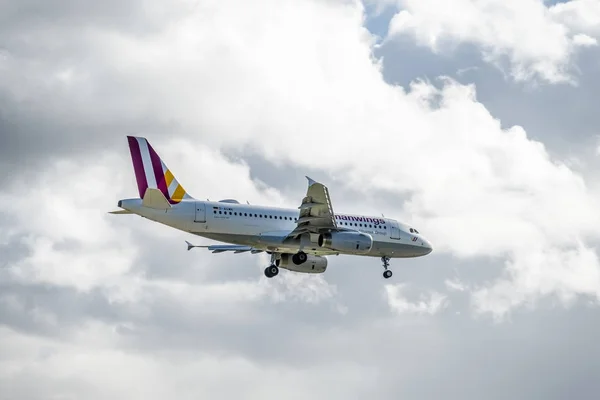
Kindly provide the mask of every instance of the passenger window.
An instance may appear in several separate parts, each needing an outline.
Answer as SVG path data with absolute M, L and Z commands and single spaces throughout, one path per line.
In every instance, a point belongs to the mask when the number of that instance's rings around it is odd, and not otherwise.
M 233 212 L 235 213 L 233 214 L 237 216 L 237 212 Z
M 218 212 L 215 210 L 212 212 L 215 214 Z
M 219 214 L 222 214 L 222 211 L 219 211 Z

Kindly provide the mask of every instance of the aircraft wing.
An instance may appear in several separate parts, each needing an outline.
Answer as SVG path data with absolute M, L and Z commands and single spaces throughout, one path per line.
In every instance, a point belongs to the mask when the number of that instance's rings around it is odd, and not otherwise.
M 232 251 L 235 253 L 239 253 L 250 252 L 254 254 L 263 252 L 263 250 L 254 248 L 250 246 L 236 245 L 210 245 L 206 246 L 194 245 L 186 241 L 188 247 L 188 251 L 192 249 L 197 247 L 202 248 L 206 248 L 213 253 L 218 253 Z
M 319 233 L 323 231 L 329 231 L 338 229 L 333 210 L 328 188 L 324 185 L 315 181 L 307 176 L 308 184 L 307 194 L 303 199 L 299 208 L 300 212 L 296 228 L 287 237 L 296 237 L 304 233 Z

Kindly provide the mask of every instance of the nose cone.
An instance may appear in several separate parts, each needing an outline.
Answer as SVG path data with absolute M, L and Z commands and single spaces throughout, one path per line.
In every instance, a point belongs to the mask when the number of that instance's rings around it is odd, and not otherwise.
M 426 255 L 432 252 L 433 248 L 431 243 L 427 240 L 424 238 L 421 239 L 423 249 L 424 251 L 424 255 Z

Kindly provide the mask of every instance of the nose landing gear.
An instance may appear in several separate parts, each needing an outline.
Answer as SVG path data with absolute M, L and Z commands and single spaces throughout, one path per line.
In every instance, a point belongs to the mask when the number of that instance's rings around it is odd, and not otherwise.
M 383 276 L 385 279 L 389 279 L 392 275 L 392 271 L 388 269 L 389 265 L 390 258 L 386 256 L 381 257 L 381 258 L 385 271 L 383 272 Z

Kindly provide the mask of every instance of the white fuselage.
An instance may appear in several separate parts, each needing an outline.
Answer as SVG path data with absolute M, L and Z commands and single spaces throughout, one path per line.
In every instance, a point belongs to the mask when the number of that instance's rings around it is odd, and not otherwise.
M 367 252 L 340 251 L 319 247 L 313 234 L 305 234 L 298 240 L 283 240 L 297 225 L 299 210 L 241 204 L 234 201 L 224 201 L 218 202 L 191 200 L 184 200 L 165 211 L 142 206 L 142 199 L 128 199 L 119 201 L 120 207 L 146 218 L 192 234 L 226 243 L 251 246 L 266 251 L 282 253 L 295 253 L 301 250 L 307 253 L 316 255 L 345 254 L 397 258 L 424 256 L 432 251 L 431 244 L 415 230 L 395 220 L 381 217 L 371 217 L 343 214 L 334 214 L 338 228 L 357 231 L 371 235 L 373 240 L 373 247 Z

